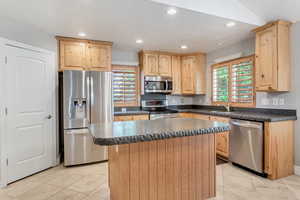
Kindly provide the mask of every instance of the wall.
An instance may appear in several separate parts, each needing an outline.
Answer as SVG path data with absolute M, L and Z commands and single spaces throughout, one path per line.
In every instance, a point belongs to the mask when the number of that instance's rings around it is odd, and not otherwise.
M 291 74 L 292 88 L 291 92 L 285 93 L 269 93 L 259 92 L 257 93 L 256 106 L 260 108 L 272 108 L 293 109 L 297 109 L 298 113 L 300 110 L 300 81 L 299 77 L 300 71 L 300 31 L 300 22 L 292 25 L 291 32 L 291 48 L 292 72 Z M 194 104 L 211 104 L 211 72 L 210 67 L 214 62 L 215 59 L 238 53 L 242 53 L 243 56 L 254 54 L 255 50 L 255 42 L 254 38 L 252 38 L 230 46 L 211 52 L 207 54 L 207 95 L 204 97 L 199 97 L 194 99 Z M 300 120 L 297 120 L 295 127 L 295 154 L 296 152 L 295 159 L 296 165 L 300 166 Z

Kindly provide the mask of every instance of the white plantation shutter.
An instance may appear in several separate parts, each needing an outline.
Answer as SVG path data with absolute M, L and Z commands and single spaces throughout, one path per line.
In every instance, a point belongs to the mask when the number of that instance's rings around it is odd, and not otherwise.
M 139 97 L 138 80 L 139 78 L 138 67 L 124 66 L 113 66 L 113 95 L 114 105 L 117 106 L 137 106 Z
M 254 89 L 254 70 L 253 61 L 251 60 L 247 60 L 232 65 L 231 73 L 231 102 L 236 103 L 247 103 L 252 104 L 254 101 L 255 92 Z
M 254 79 L 255 81 L 254 74 L 255 76 L 254 69 L 254 60 L 253 56 L 237 59 L 236 60 L 214 65 L 212 69 L 212 100 L 214 104 L 230 104 L 234 106 L 255 106 L 255 96 Z
M 228 102 L 229 100 L 229 69 L 228 65 L 221 65 L 221 66 L 213 68 L 213 101 L 216 102 Z

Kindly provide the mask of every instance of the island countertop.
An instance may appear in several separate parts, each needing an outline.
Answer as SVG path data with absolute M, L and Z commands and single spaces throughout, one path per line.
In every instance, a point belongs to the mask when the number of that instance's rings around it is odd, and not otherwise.
M 90 125 L 90 131 L 93 137 L 94 143 L 100 145 L 112 145 L 125 144 L 148 141 L 165 139 L 177 137 L 191 136 L 204 134 L 208 134 L 229 131 L 229 124 L 211 121 L 196 119 L 172 118 L 167 119 L 151 120 L 130 121 L 118 122 L 105 123 L 93 124 Z

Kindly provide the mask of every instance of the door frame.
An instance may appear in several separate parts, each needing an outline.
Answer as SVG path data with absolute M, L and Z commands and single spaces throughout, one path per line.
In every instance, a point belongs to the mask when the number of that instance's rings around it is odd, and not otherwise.
M 29 50 L 46 54 L 49 56 L 51 69 L 49 69 L 51 82 L 50 85 L 50 91 L 52 95 L 50 112 L 53 117 L 50 123 L 51 131 L 52 134 L 51 139 L 51 149 L 52 167 L 57 165 L 59 160 L 58 149 L 58 129 L 56 125 L 57 123 L 57 107 L 58 83 L 58 76 L 56 72 L 58 68 L 56 63 L 56 53 L 51 51 L 14 41 L 3 38 L 0 37 L 0 52 L 5 52 L 4 50 L 6 46 L 12 46 L 17 48 Z M 7 79 L 5 75 L 7 66 L 5 63 L 6 56 L 5 53 L 0 54 L 0 91 L 4 91 L 1 95 L 0 102 L 0 188 L 6 187 L 8 183 L 8 167 L 6 161 L 8 158 L 8 146 L 7 148 L 8 141 L 7 132 L 7 128 L 8 121 L 5 114 L 5 108 L 8 100 L 6 97 L 7 91 L 6 82 L 7 84 Z

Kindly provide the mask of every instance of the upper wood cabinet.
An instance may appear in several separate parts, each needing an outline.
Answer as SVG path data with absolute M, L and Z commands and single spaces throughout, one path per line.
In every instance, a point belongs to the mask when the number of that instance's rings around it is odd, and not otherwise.
M 205 71 L 206 65 L 206 58 L 205 54 L 196 54 L 194 55 L 190 55 L 182 56 L 181 61 L 181 72 L 182 72 L 181 76 L 182 84 L 181 82 L 182 90 L 182 94 L 190 95 L 199 94 L 205 94 L 206 92 L 206 69 Z
M 194 75 L 193 69 L 195 64 L 195 58 L 192 56 L 184 56 L 186 57 L 182 57 L 182 70 L 181 68 L 182 74 L 182 94 L 194 94 L 195 90 L 195 86 Z
M 112 43 L 110 42 L 95 41 L 79 39 L 63 37 L 56 37 L 58 41 L 59 51 L 59 69 L 62 70 L 70 69 L 75 70 L 85 70 L 106 71 L 111 71 L 111 51 Z
M 147 75 L 158 75 L 159 73 L 158 66 L 159 68 L 159 58 L 157 54 L 145 54 L 142 56 L 143 62 L 142 61 L 143 65 L 144 74 Z
M 88 44 L 87 47 L 88 48 L 87 50 L 88 66 L 96 70 L 105 71 L 111 71 L 111 56 L 112 52 L 111 51 L 111 46 L 99 44 Z
M 171 77 L 172 75 L 172 60 L 170 55 L 159 55 L 159 65 L 158 72 L 159 70 L 159 75 L 164 76 L 166 76 Z
M 255 62 L 256 70 L 256 91 L 278 92 L 289 91 L 291 88 L 291 79 L 290 75 L 291 71 L 290 54 L 290 27 L 291 23 L 284 21 L 276 21 L 263 26 L 253 30 L 256 34 Z
M 178 95 L 182 93 L 181 86 L 181 57 L 179 56 L 172 56 L 172 73 L 173 89 L 172 94 L 176 94 Z
M 142 65 L 142 73 L 143 71 L 144 75 L 157 76 L 166 76 L 171 77 L 172 75 L 172 68 L 171 63 L 172 65 L 171 55 L 166 55 L 162 53 L 158 52 L 147 51 L 143 51 L 139 53 L 140 61 L 140 62 Z

